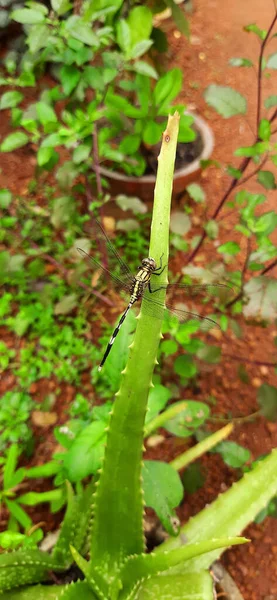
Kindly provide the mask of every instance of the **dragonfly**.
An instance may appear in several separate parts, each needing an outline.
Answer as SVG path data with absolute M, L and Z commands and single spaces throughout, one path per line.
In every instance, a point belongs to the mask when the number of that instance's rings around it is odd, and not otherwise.
M 219 288 L 226 288 L 230 289 L 228 285 L 224 284 L 215 284 L 191 285 L 180 283 L 159 284 L 158 280 L 154 280 L 162 274 L 167 265 L 163 265 L 161 256 L 159 266 L 153 258 L 149 257 L 142 259 L 135 276 L 126 262 L 122 258 L 108 237 L 100 222 L 94 218 L 96 233 L 96 239 L 101 247 L 107 251 L 107 256 L 114 259 L 116 267 L 113 271 L 108 268 L 108 264 L 100 262 L 81 248 L 77 248 L 81 256 L 91 265 L 101 270 L 103 274 L 113 282 L 117 290 L 123 291 L 129 295 L 129 301 L 119 321 L 112 334 L 98 368 L 101 371 L 111 351 L 116 338 L 124 322 L 129 311 L 135 303 L 142 299 L 146 300 L 146 313 L 155 317 L 171 316 L 177 318 L 179 322 L 183 323 L 191 319 L 196 319 L 202 321 L 208 328 L 215 327 L 219 327 L 217 323 L 209 317 L 184 310 L 163 302 L 155 297 L 156 293 L 163 290 L 167 293 L 173 293 L 174 296 L 189 297 L 211 294 Z M 150 293 L 145 295 L 146 290 Z

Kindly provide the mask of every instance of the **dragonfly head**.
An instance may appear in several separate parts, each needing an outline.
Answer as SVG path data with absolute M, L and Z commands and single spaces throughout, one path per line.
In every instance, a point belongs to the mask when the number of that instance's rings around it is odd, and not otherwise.
M 155 271 L 157 267 L 156 262 L 153 258 L 149 257 L 142 260 L 142 266 L 151 272 Z

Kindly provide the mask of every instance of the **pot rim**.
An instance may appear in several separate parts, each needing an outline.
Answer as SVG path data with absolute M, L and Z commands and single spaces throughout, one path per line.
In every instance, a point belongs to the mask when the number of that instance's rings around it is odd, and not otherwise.
M 177 169 L 174 173 L 173 180 L 175 180 L 186 176 L 202 168 L 200 162 L 209 158 L 214 148 L 214 137 L 212 129 L 204 119 L 200 116 L 191 111 L 187 110 L 184 113 L 194 117 L 194 122 L 202 137 L 204 143 L 202 152 L 200 154 L 196 159 L 181 169 Z M 156 180 L 156 175 L 152 174 L 139 176 L 129 176 L 119 172 L 111 170 L 101 166 L 99 170 L 102 176 L 119 181 L 123 181 L 133 183 L 140 181 L 145 183 L 149 182 L 154 184 Z

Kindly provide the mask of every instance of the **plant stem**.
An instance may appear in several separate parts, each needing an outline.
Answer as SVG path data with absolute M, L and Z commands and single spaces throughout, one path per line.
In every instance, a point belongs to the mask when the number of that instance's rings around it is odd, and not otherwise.
M 145 437 L 147 437 L 154 431 L 160 427 L 162 427 L 165 422 L 173 418 L 178 414 L 186 409 L 187 405 L 186 400 L 184 402 L 172 405 L 166 410 L 159 414 L 146 424 L 145 429 Z
M 241 274 L 241 289 L 239 293 L 229 302 L 226 304 L 226 308 L 229 308 L 235 304 L 243 295 L 243 290 L 245 282 L 245 277 L 251 252 L 251 236 L 247 238 L 247 248 L 246 255 Z
M 258 69 L 257 104 L 257 112 L 256 127 L 258 132 L 260 120 L 261 114 L 261 109 L 262 87 L 262 78 L 263 58 L 265 47 L 266 45 L 272 30 L 277 19 L 277 14 L 275 14 L 270 26 L 264 39 L 262 42 L 260 50 L 259 59 Z
M 209 421 L 213 423 L 227 423 L 231 424 L 235 423 L 239 424 L 245 422 L 250 422 L 254 419 L 262 414 L 261 409 L 260 409 L 249 415 L 237 417 L 233 417 L 230 419 L 222 417 L 209 417 Z
M 234 426 L 231 422 L 224 427 L 206 438 L 182 454 L 178 456 L 169 463 L 177 472 L 188 465 L 207 452 L 232 433 Z

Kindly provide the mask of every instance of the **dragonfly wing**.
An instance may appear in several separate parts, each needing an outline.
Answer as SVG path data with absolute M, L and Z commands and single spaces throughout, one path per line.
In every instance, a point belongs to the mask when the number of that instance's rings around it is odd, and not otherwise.
M 190 320 L 196 320 L 202 323 L 206 331 L 215 327 L 219 329 L 219 325 L 214 320 L 209 317 L 193 312 L 177 308 L 167 303 L 165 305 L 161 302 L 155 300 L 148 296 L 144 296 L 143 298 L 146 302 L 144 309 L 147 314 L 156 318 L 162 318 L 169 322 L 177 319 L 180 323 L 184 323 Z
M 233 291 L 231 287 L 226 284 L 186 284 L 174 283 L 166 285 L 159 284 L 155 279 L 153 284 L 153 276 L 151 279 L 151 289 L 153 293 L 161 289 L 165 289 L 167 293 L 170 297 L 176 298 L 176 297 L 185 299 L 192 298 L 196 299 L 197 298 L 201 299 L 209 297 L 213 297 L 218 296 L 223 299 L 229 300 L 230 296 Z
M 95 239 L 99 244 L 103 246 L 103 255 L 106 252 L 107 257 L 113 261 L 116 266 L 116 271 L 115 276 L 119 279 L 128 282 L 132 281 L 133 275 L 129 267 L 123 260 L 118 252 L 111 242 L 101 224 L 98 220 L 94 219 L 93 221 L 95 232 Z M 108 268 L 108 264 L 104 266 Z
M 129 291 L 130 286 L 129 279 L 128 282 L 122 280 L 114 274 L 112 273 L 105 267 L 93 257 L 88 254 L 87 252 L 80 248 L 76 248 L 82 257 L 90 267 L 92 266 L 97 268 L 101 270 L 107 278 L 110 278 L 114 283 L 116 288 L 118 289 L 122 289 L 128 291 Z

